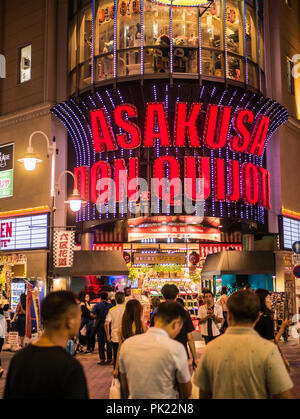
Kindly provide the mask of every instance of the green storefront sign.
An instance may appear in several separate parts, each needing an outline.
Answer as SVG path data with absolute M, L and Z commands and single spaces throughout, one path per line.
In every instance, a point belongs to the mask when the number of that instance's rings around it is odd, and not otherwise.
M 4 146 L 0 146 L 0 199 L 2 198 L 13 197 L 13 183 L 14 161 L 14 144 L 9 144 Z

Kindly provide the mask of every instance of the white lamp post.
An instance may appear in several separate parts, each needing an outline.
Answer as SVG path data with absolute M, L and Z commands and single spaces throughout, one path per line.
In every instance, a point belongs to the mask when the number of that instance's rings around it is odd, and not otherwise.
M 32 140 L 35 135 L 41 135 L 47 142 L 47 148 L 48 158 L 51 154 L 50 188 L 51 203 L 50 206 L 50 222 L 49 229 L 50 227 L 49 242 L 49 260 L 47 277 L 47 290 L 50 291 L 51 287 L 50 281 L 53 276 L 53 248 L 54 226 L 55 200 L 55 178 L 56 156 L 56 142 L 54 137 L 52 146 L 48 137 L 43 131 L 36 131 L 31 134 L 28 147 L 24 157 L 17 160 L 24 164 L 24 168 L 28 171 L 34 171 L 37 164 L 43 161 L 37 157 L 32 146 Z M 60 174 L 58 183 L 59 185 L 62 175 L 67 173 L 71 174 L 74 179 L 74 186 L 73 193 L 66 203 L 68 203 L 72 211 L 77 212 L 81 209 L 82 204 L 86 203 L 81 197 L 79 193 L 76 178 L 72 172 L 65 171 Z

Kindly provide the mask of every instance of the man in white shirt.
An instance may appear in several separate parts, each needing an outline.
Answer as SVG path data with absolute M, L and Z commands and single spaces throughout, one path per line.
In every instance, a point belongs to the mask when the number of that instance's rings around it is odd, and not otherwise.
M 254 399 L 281 398 L 291 398 L 290 390 L 293 385 L 278 349 L 274 343 L 259 336 L 254 327 L 259 315 L 260 305 L 257 295 L 250 291 L 239 291 L 232 294 L 227 301 L 229 326 L 223 335 L 209 344 L 202 355 L 199 365 L 194 377 L 194 384 L 200 388 L 200 398 L 229 399 Z
M 146 333 L 134 336 L 126 340 L 122 345 L 120 352 L 120 362 L 119 366 L 121 375 L 121 383 L 123 390 L 129 392 L 129 399 L 175 399 L 179 392 L 179 398 L 185 399 L 189 397 L 192 389 L 190 379 L 191 379 L 185 347 L 174 339 L 180 331 L 186 315 L 184 309 L 180 304 L 172 302 L 166 302 L 159 305 L 155 318 L 155 322 L 154 327 L 148 329 Z
M 210 342 L 220 335 L 220 327 L 223 320 L 223 312 L 222 307 L 218 304 L 214 304 L 214 296 L 212 292 L 208 289 L 203 291 L 205 305 L 199 307 L 198 314 L 198 319 L 201 326 L 201 333 L 207 345 Z
M 116 306 L 110 309 L 107 315 L 105 322 L 105 329 L 107 337 L 108 342 L 112 342 L 113 354 L 113 364 L 115 369 L 117 357 L 119 342 L 119 330 L 121 326 L 122 322 L 123 315 L 125 310 L 125 295 L 121 292 L 117 292 L 115 296 Z

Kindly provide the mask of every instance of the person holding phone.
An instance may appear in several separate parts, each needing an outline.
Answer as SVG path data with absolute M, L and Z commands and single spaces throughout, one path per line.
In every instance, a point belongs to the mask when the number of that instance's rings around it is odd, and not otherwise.
M 206 344 L 210 342 L 220 335 L 220 326 L 223 320 L 223 312 L 222 307 L 218 304 L 214 304 L 214 294 L 208 289 L 203 290 L 204 300 L 204 305 L 199 307 L 198 316 L 198 320 L 201 327 L 201 332 Z

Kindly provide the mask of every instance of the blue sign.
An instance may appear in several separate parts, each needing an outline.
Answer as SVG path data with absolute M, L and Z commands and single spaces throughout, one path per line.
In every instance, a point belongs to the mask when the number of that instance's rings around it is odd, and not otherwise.
M 300 265 L 298 265 L 294 267 L 293 272 L 293 273 L 296 278 L 300 278 Z
M 295 252 L 293 253 L 300 254 L 300 241 L 295 241 L 297 242 L 294 242 L 292 246 L 292 250 Z

